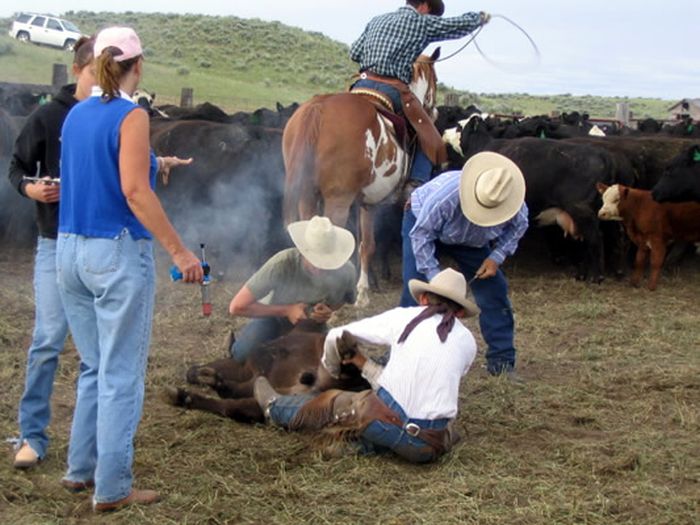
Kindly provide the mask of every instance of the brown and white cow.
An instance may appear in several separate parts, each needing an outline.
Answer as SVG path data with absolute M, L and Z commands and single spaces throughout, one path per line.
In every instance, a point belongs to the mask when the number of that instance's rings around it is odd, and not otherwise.
M 668 243 L 672 240 L 679 240 L 695 242 L 700 240 L 700 203 L 658 203 L 652 198 L 651 191 L 636 189 L 618 184 L 610 186 L 600 183 L 596 186 L 602 196 L 603 204 L 598 213 L 599 218 L 603 220 L 621 220 L 629 237 L 637 247 L 634 269 L 631 281 L 634 286 L 639 286 L 647 261 L 650 255 L 650 271 L 648 285 L 649 290 L 656 290 L 661 269 L 666 255 Z

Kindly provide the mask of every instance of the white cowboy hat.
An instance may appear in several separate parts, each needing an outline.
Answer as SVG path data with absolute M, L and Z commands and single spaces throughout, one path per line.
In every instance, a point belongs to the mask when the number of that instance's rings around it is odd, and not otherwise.
M 320 269 L 329 270 L 338 269 L 348 261 L 355 248 L 355 240 L 353 234 L 344 228 L 334 226 L 327 217 L 315 216 L 312 219 L 289 224 L 287 228 L 293 242 L 302 255 L 314 266 Z
M 416 279 L 412 279 L 408 282 L 410 293 L 417 302 L 421 293 L 429 292 L 451 300 L 464 308 L 467 316 L 474 316 L 480 313 L 480 309 L 471 301 L 467 297 L 467 285 L 466 280 L 462 273 L 455 271 L 454 269 L 448 268 L 435 275 L 429 283 Z
M 468 160 L 463 168 L 460 183 L 460 202 L 462 211 L 468 220 L 477 225 L 486 227 L 498 225 L 504 223 L 513 217 L 521 208 L 525 198 L 526 185 L 522 172 L 513 161 L 502 155 L 492 152 L 482 152 L 473 156 Z

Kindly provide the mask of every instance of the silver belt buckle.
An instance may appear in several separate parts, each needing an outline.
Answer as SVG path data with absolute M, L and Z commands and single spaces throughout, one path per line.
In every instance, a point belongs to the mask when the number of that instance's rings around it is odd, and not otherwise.
M 360 74 L 360 78 L 363 79 L 367 79 L 367 75 L 366 72 L 363 72 Z
M 408 434 L 413 437 L 417 437 L 421 429 L 417 424 L 410 422 L 412 423 L 407 423 L 404 428 L 407 434 Z

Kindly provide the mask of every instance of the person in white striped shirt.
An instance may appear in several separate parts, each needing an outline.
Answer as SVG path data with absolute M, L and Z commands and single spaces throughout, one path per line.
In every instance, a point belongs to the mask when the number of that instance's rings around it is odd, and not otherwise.
M 411 281 L 411 291 L 420 306 L 398 307 L 381 314 L 332 329 L 326 337 L 322 364 L 333 377 L 339 376 L 341 364 L 355 364 L 372 386 L 372 390 L 358 393 L 339 391 L 328 391 L 320 395 L 310 394 L 279 396 L 262 376 L 255 381 L 255 396 L 271 422 L 292 430 L 336 425 L 342 429 L 352 428 L 359 436 L 360 452 L 369 453 L 392 451 L 408 461 L 420 463 L 434 460 L 452 448 L 455 438 L 451 423 L 457 415 L 460 382 L 471 366 L 477 350 L 475 339 L 458 318 L 477 315 L 479 310 L 467 297 L 467 286 L 463 274 L 452 269 L 445 269 L 428 283 L 418 280 Z M 389 345 L 392 351 L 385 367 L 357 352 L 351 357 L 340 355 L 339 346 L 346 333 L 362 343 Z M 326 412 L 328 421 L 309 420 L 308 416 Z

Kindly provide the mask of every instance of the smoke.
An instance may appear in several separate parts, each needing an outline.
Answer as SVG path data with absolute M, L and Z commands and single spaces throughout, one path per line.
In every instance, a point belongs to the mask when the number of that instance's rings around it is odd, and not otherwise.
M 275 252 L 291 244 L 283 228 L 282 213 L 282 201 L 284 178 L 280 137 L 265 135 L 246 140 L 244 149 L 227 148 L 232 155 L 219 151 L 218 157 L 205 150 L 191 153 L 195 162 L 190 166 L 174 170 L 171 174 L 169 186 L 158 186 L 157 191 L 171 221 L 187 246 L 198 254 L 200 243 L 206 244 L 207 255 L 215 275 L 233 272 L 249 274 Z M 183 155 L 176 151 L 161 151 L 160 154 Z M 220 143 L 214 143 L 214 149 L 220 149 Z

